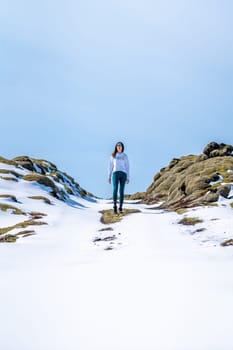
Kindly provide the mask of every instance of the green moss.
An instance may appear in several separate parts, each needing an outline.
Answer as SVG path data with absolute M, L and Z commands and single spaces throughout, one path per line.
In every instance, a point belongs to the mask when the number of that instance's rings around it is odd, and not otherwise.
M 141 211 L 137 209 L 126 209 L 120 214 L 115 214 L 114 215 L 113 210 L 104 210 L 99 212 L 102 214 L 100 221 L 104 224 L 110 224 L 115 223 L 121 221 L 122 217 L 133 213 L 137 213 Z
M 0 210 L 4 211 L 11 210 L 12 210 L 12 213 L 18 215 L 25 215 L 27 214 L 18 208 L 11 205 L 5 204 L 0 203 Z
M 179 224 L 188 225 L 194 225 L 200 223 L 201 223 L 204 221 L 196 217 L 185 217 L 178 222 Z

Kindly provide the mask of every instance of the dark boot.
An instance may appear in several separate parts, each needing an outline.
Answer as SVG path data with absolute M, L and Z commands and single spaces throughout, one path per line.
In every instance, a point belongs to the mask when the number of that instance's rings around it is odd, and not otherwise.
M 117 207 L 115 203 L 113 209 L 114 214 L 117 214 Z
M 119 212 L 122 213 L 123 211 L 122 204 L 120 204 L 119 208 Z

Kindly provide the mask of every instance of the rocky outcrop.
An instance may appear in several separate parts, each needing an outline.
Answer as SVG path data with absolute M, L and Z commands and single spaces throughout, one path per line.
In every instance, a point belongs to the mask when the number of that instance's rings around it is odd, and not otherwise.
M 204 154 L 208 157 L 226 156 L 228 156 L 232 155 L 233 150 L 233 146 L 222 143 L 219 144 L 215 142 L 211 142 L 204 148 L 203 153 Z
M 41 232 L 41 227 L 45 227 L 53 220 L 49 214 L 56 212 L 56 208 L 58 202 L 55 198 L 75 208 L 85 207 L 85 201 L 96 201 L 95 197 L 83 189 L 72 177 L 61 171 L 52 163 L 48 161 L 22 156 L 10 160 L 0 157 L 0 180 L 1 184 L 0 193 L 0 213 L 5 219 L 1 220 L 0 229 L 0 243 L 11 243 L 15 242 L 22 237 L 27 237 Z M 86 199 L 81 201 L 80 198 Z
M 95 198 L 92 194 L 83 189 L 72 177 L 63 172 L 58 170 L 56 166 L 52 163 L 46 160 L 37 159 L 26 156 L 21 156 L 10 160 L 0 157 L 0 162 L 2 165 L 0 168 L 0 177 L 6 180 L 19 181 L 23 180 L 27 181 L 34 182 L 45 187 L 46 191 L 51 195 L 56 198 L 66 202 L 71 203 L 72 201 L 70 197 L 71 195 L 84 198 Z M 4 169 L 4 164 L 12 166 L 11 170 L 8 168 Z
M 224 144 L 219 144 L 215 142 L 210 142 L 204 149 L 202 154 L 198 155 L 189 155 L 178 158 L 173 158 L 167 167 L 163 168 L 156 174 L 152 183 L 148 188 L 143 196 L 143 201 L 148 204 L 161 203 L 161 208 L 174 209 L 192 207 L 202 205 L 206 205 L 218 201 L 220 196 L 227 198 L 231 190 L 233 183 L 233 155 L 232 157 L 233 146 Z

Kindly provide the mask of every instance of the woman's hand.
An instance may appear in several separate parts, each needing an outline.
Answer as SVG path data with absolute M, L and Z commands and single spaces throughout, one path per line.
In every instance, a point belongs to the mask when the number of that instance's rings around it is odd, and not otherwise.
M 129 183 L 129 179 L 127 179 L 126 181 L 127 185 Z
M 111 177 L 108 178 L 108 183 L 111 184 Z

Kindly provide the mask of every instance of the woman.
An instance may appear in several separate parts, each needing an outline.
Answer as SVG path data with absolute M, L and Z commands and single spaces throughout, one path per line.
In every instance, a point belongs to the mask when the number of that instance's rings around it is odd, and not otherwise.
M 108 181 L 111 185 L 111 179 L 112 177 L 113 189 L 113 200 L 114 204 L 113 209 L 114 209 L 114 213 L 117 214 L 117 201 L 118 185 L 120 184 L 119 193 L 120 191 L 119 212 L 122 213 L 122 210 L 124 198 L 124 191 L 125 183 L 129 183 L 129 164 L 128 157 L 124 152 L 124 145 L 122 142 L 118 142 L 115 146 L 114 152 L 112 154 L 110 159 L 108 175 Z

